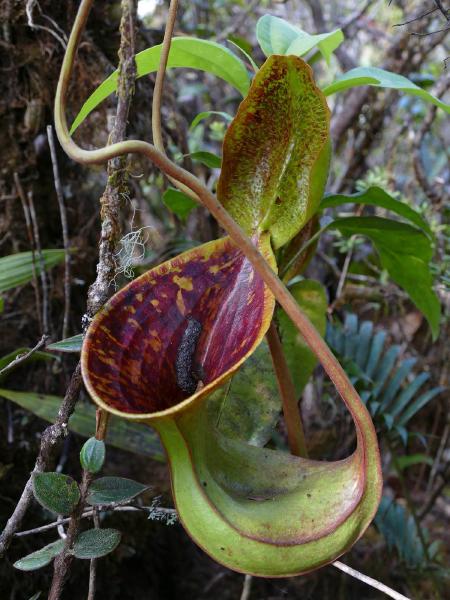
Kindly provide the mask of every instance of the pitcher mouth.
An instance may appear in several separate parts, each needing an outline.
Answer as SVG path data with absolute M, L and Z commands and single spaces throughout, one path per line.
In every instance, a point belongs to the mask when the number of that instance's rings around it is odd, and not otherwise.
M 203 245 L 182 254 L 150 270 L 119 291 L 96 316 L 89 327 L 82 349 L 82 371 L 85 384 L 94 401 L 107 411 L 135 420 L 147 420 L 174 414 L 195 400 L 203 397 L 222 384 L 242 363 L 261 341 L 271 321 L 274 305 L 273 295 L 236 245 L 227 237 Z M 271 258 L 270 246 L 267 237 L 260 248 Z

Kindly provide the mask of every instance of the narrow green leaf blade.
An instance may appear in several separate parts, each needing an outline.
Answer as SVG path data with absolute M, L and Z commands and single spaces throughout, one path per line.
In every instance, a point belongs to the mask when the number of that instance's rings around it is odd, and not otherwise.
M 90 486 L 87 498 L 87 502 L 91 505 L 102 505 L 114 503 L 119 504 L 127 502 L 148 489 L 148 486 L 127 478 L 115 477 L 108 477 L 108 476 L 94 480 Z
M 108 427 L 106 442 L 112 446 L 134 453 L 143 455 L 162 462 L 166 460 L 157 434 L 149 428 L 139 424 L 127 421 L 111 415 Z M 39 417 L 53 423 L 63 400 L 62 397 L 29 392 L 0 389 L 0 396 L 5 398 L 30 411 Z M 95 420 L 96 410 L 93 404 L 78 402 L 74 412 L 69 421 L 68 428 L 72 431 L 84 437 L 92 437 L 95 433 Z
M 33 474 L 33 489 L 34 495 L 41 505 L 47 509 L 57 514 L 66 515 L 70 514 L 78 503 L 80 499 L 80 493 L 77 483 L 70 477 L 61 473 L 49 472 Z
M 77 353 L 81 352 L 81 350 L 83 339 L 83 334 L 77 334 L 77 335 L 49 344 L 46 348 L 50 350 L 61 352 L 72 353 Z
M 248 90 L 250 81 L 248 72 L 244 64 L 238 57 L 225 47 L 212 41 L 186 37 L 175 37 L 172 41 L 168 59 L 167 68 L 182 67 L 196 69 L 210 73 L 219 77 L 226 81 L 245 96 Z M 117 89 L 118 72 L 114 71 L 90 96 L 83 105 L 72 125 L 70 131 L 71 135 L 94 109 L 113 92 Z M 157 71 L 159 64 L 162 45 L 158 45 L 140 52 L 136 56 L 137 78 Z
M 53 558 L 61 552 L 64 546 L 64 540 L 60 539 L 16 561 L 13 566 L 17 569 L 24 571 L 31 571 L 39 569 L 49 564 Z
M 91 529 L 80 534 L 75 541 L 72 552 L 75 557 L 81 559 L 90 559 L 103 557 L 113 551 L 120 544 L 121 534 L 117 529 L 98 529 Z
M 450 105 L 440 100 L 425 90 L 421 88 L 402 75 L 397 74 L 375 67 L 357 67 L 344 74 L 332 83 L 323 89 L 324 94 L 328 96 L 338 92 L 344 91 L 350 88 L 360 86 L 367 85 L 399 90 L 409 94 L 417 96 L 428 102 L 432 103 L 446 112 L 450 114 Z
M 0 293 L 27 283 L 33 280 L 33 263 L 37 274 L 41 273 L 41 262 L 37 254 L 33 257 L 33 252 L 22 252 L 0 258 Z M 65 254 L 65 250 L 55 249 L 44 249 L 42 253 L 44 268 L 48 269 L 64 261 Z
M 359 193 L 349 195 L 343 194 L 330 194 L 325 196 L 320 205 L 320 210 L 324 210 L 325 208 L 334 207 L 349 203 L 376 206 L 380 207 L 395 213 L 401 216 L 425 231 L 429 236 L 433 235 L 430 227 L 426 220 L 416 211 L 406 204 L 394 198 L 381 187 L 373 186 Z
M 185 221 L 190 213 L 198 204 L 190 197 L 179 190 L 170 187 L 163 193 L 163 201 L 166 206 L 183 221 Z
M 426 392 L 409 405 L 407 409 L 401 415 L 398 421 L 398 426 L 405 426 L 410 419 L 422 408 L 436 396 L 445 390 L 446 388 L 441 386 L 432 389 Z

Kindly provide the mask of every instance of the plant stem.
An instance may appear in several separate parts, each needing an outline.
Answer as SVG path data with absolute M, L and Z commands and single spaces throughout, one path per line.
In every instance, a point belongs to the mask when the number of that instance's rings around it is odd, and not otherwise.
M 363 574 L 339 561 L 335 561 L 332 565 L 343 572 L 376 589 L 382 592 L 395 600 L 409 600 L 411 599 L 399 593 L 380 582 L 368 576 Z
M 162 98 L 165 76 L 176 17 L 178 6 L 178 0 L 170 0 L 168 15 L 166 23 L 159 64 L 153 93 L 152 110 L 152 128 L 153 142 L 157 150 L 165 154 L 165 148 L 162 134 L 161 115 Z M 172 177 L 168 176 L 169 180 L 187 195 L 195 200 L 199 201 L 198 197 L 189 187 L 182 184 Z
M 57 198 L 60 215 L 65 255 L 64 295 L 64 307 L 62 333 L 62 339 L 66 339 L 68 334 L 70 311 L 70 297 L 71 275 L 71 266 L 70 245 L 68 227 L 67 214 L 65 206 L 63 190 L 59 173 L 54 137 L 52 125 L 47 126 L 47 134 L 50 150 L 53 172 L 55 189 Z
M 283 410 L 287 431 L 288 441 L 291 454 L 298 456 L 307 457 L 307 451 L 304 431 L 294 386 L 275 323 L 273 320 L 266 335 L 282 401 Z
M 171 0 L 165 29 L 161 52 L 159 65 L 157 73 L 153 92 L 152 111 L 152 128 L 153 142 L 156 148 L 161 152 L 165 152 L 162 134 L 161 119 L 161 110 L 163 89 L 166 69 L 176 17 L 178 5 L 178 0 Z
M 84 510 L 86 497 L 88 492 L 89 487 L 94 475 L 84 470 L 82 480 L 80 487 L 80 500 L 77 506 L 71 516 L 67 532 L 64 548 L 60 554 L 54 559 L 54 573 L 50 590 L 48 600 L 59 600 L 62 593 L 69 569 L 74 559 L 71 549 L 72 549 L 79 532 L 79 528 Z

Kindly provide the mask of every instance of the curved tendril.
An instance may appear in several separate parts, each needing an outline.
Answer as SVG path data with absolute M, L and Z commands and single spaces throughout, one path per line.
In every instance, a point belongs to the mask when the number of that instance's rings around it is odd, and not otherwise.
M 378 450 L 377 439 L 371 417 L 345 372 L 329 348 L 308 318 L 299 307 L 294 298 L 248 237 L 209 190 L 194 176 L 174 163 L 153 145 L 139 140 L 130 140 L 118 143 L 96 150 L 83 150 L 70 138 L 65 115 L 65 103 L 77 46 L 94 0 L 82 0 L 69 40 L 62 67 L 55 100 L 55 128 L 62 147 L 71 158 L 83 164 L 93 164 L 105 162 L 112 158 L 128 153 L 143 154 L 165 174 L 184 184 L 197 195 L 200 201 L 212 214 L 248 259 L 291 319 L 309 347 L 321 363 L 352 415 L 356 428 L 358 442 L 366 462 L 368 447 Z

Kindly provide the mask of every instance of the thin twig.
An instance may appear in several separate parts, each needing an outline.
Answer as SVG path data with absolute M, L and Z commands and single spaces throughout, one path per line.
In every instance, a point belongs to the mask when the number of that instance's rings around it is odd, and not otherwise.
M 255 8 L 260 4 L 260 0 L 252 0 L 244 9 L 233 21 L 232 25 L 224 29 L 220 34 L 216 36 L 216 42 L 221 42 L 228 39 L 227 38 L 231 35 L 238 31 L 240 27 L 244 24 L 249 15 L 255 16 L 252 14 Z
M 436 7 L 432 9 L 407 21 L 393 25 L 393 27 L 401 27 L 412 23 L 422 19 L 431 14 L 437 11 L 439 9 Z
M 41 348 L 45 346 L 49 338 L 45 333 L 36 345 L 31 349 L 25 353 L 20 354 L 16 356 L 16 358 L 2 369 L 0 371 L 0 377 L 2 377 L 25 361 L 33 355 L 37 351 Z
M 33 200 L 33 194 L 30 189 L 27 195 L 29 209 L 33 230 L 36 252 L 38 256 L 40 266 L 40 270 L 39 274 L 41 279 L 42 293 L 42 319 L 44 334 L 49 333 L 49 309 L 48 288 L 48 284 L 44 258 L 43 255 L 40 239 L 39 228 Z
M 90 559 L 89 581 L 88 596 L 87 600 L 94 600 L 95 596 L 96 586 L 96 576 L 97 558 Z M 95 528 L 98 529 L 100 526 L 99 520 L 98 509 L 94 507 L 93 514 L 93 520 Z
M 240 600 L 249 600 L 251 589 L 253 577 L 251 575 L 247 574 L 246 573 L 244 580 L 242 591 L 240 598 Z
M 34 240 L 30 215 L 27 199 L 17 172 L 14 172 L 14 179 L 17 192 L 21 202 L 25 220 L 28 238 L 32 255 L 32 265 L 33 285 L 35 294 L 36 310 L 41 333 L 44 334 L 42 319 L 41 304 L 38 280 L 37 275 L 35 255 Z
M 411 600 L 411 599 L 397 592 L 391 588 L 380 582 L 368 576 L 363 574 L 339 561 L 336 561 L 331 565 L 347 574 L 372 587 L 384 593 L 395 600 Z
M 156 148 L 166 155 L 162 133 L 161 114 L 162 100 L 165 76 L 167 65 L 176 18 L 178 6 L 178 0 L 170 0 L 169 8 L 161 51 L 160 59 L 154 87 L 152 103 L 152 130 L 153 142 Z M 188 187 L 187 187 L 168 175 L 168 179 L 182 191 L 193 199 L 198 200 L 197 195 Z
M 281 342 L 274 322 L 273 320 L 266 335 L 276 376 L 282 402 L 285 423 L 287 430 L 288 441 L 291 454 L 298 456 L 307 457 L 307 451 L 304 431 L 299 409 L 298 400 L 290 372 L 286 360 Z
M 152 105 L 152 128 L 153 142 L 156 148 L 162 152 L 165 152 L 164 143 L 162 135 L 161 116 L 162 96 L 166 69 L 171 46 L 171 42 L 175 23 L 178 5 L 178 0 L 171 0 L 170 3 L 164 35 L 161 51 L 160 59 L 154 87 Z
M 435 478 L 440 464 L 450 436 L 450 424 L 447 423 L 441 438 L 438 450 L 434 459 L 427 485 L 426 492 L 427 497 L 430 494 L 433 487 Z
M 28 530 L 17 532 L 13 535 L 16 537 L 23 537 L 38 534 L 56 528 L 60 524 L 66 524 L 70 522 L 71 517 L 65 517 L 63 519 Z M 140 507 L 132 506 L 104 506 L 98 507 L 101 512 L 107 511 L 120 512 L 150 512 L 153 508 L 144 506 Z M 176 516 L 177 512 L 175 509 L 162 507 L 158 507 L 158 511 L 168 517 Z M 83 512 L 81 518 L 92 518 L 95 509 L 88 509 Z
M 374 0 L 366 0 L 365 4 L 361 8 L 357 10 L 346 19 L 340 26 L 340 28 L 345 35 L 349 28 L 363 17 L 370 7 L 373 1 Z
M 47 32 L 53 36 L 62 46 L 65 51 L 67 45 L 65 40 L 57 33 L 53 30 L 45 26 L 39 25 L 34 22 L 33 12 L 35 6 L 39 6 L 38 7 L 41 13 L 42 12 L 38 3 L 37 0 L 27 0 L 26 5 L 26 11 L 28 22 L 28 26 L 33 29 L 38 29 L 43 30 Z
M 60 554 L 55 558 L 54 565 L 54 572 L 48 600 L 58 600 L 61 596 L 67 576 L 68 570 L 74 559 L 73 554 L 69 551 L 72 549 L 79 532 L 79 528 L 82 517 L 84 507 L 90 484 L 93 478 L 93 474 L 84 470 L 80 487 L 80 500 L 78 504 L 75 508 L 71 516 L 68 527 L 64 547 Z
M 68 335 L 70 308 L 71 265 L 70 248 L 67 216 L 64 199 L 63 189 L 61 183 L 57 159 L 53 130 L 51 124 L 47 128 L 47 135 L 49 143 L 53 172 L 55 189 L 57 198 L 60 215 L 63 239 L 63 244 L 65 252 L 64 298 L 64 311 L 63 316 L 62 339 L 66 339 Z

